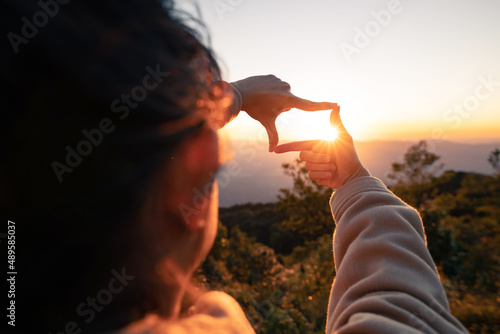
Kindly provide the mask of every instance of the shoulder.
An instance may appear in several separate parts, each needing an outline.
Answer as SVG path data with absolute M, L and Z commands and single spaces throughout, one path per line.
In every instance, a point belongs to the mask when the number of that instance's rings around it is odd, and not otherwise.
M 202 295 L 190 310 L 190 316 L 174 321 L 165 320 L 156 315 L 150 315 L 141 320 L 131 324 L 116 334 L 162 334 L 166 333 L 185 334 L 206 333 L 253 334 L 255 333 L 237 301 L 226 293 L 213 291 Z

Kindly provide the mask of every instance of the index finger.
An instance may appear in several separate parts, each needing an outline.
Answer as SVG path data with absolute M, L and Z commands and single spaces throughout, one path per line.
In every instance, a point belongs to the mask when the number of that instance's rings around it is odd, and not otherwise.
M 315 111 L 333 109 L 337 107 L 337 103 L 325 102 L 315 102 L 305 99 L 300 98 L 292 94 L 291 93 L 292 99 L 291 97 L 291 102 L 289 106 L 291 108 L 295 108 L 307 111 Z
M 313 148 L 317 143 L 321 141 L 322 140 L 309 140 L 305 141 L 299 141 L 287 143 L 280 145 L 276 146 L 275 150 L 273 151 L 276 153 L 284 153 L 294 151 L 298 151 L 309 150 Z

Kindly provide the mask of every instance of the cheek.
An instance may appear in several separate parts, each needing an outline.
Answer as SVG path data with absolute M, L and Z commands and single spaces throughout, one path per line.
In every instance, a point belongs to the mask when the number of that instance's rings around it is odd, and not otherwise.
M 218 185 L 216 180 L 214 183 L 210 197 L 210 201 L 207 213 L 206 222 L 207 220 L 207 237 L 209 244 L 209 248 L 211 248 L 214 242 L 217 233 L 218 223 Z
M 201 241 L 198 261 L 197 266 L 204 260 L 210 251 L 214 243 L 216 237 L 218 226 L 218 187 L 216 181 L 215 181 L 212 188 L 212 191 L 208 199 L 208 203 L 199 219 L 203 222 L 203 229 L 201 232 Z

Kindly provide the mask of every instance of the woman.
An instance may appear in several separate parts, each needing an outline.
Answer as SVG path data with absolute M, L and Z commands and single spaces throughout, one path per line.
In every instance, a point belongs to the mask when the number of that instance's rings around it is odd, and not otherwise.
M 271 151 L 278 142 L 275 120 L 279 113 L 294 107 L 311 110 L 332 108 L 332 103 L 313 103 L 290 94 L 290 86 L 273 76 L 252 77 L 230 84 L 221 81 L 218 67 L 209 50 L 201 44 L 195 32 L 183 25 L 169 1 L 87 2 L 49 1 L 6 1 L 2 3 L 0 25 L 8 34 L 2 45 L 3 109 L 0 148 L 2 159 L 0 167 L 1 205 L 9 220 L 16 224 L 16 269 L 15 326 L 7 327 L 9 331 L 67 333 L 111 331 L 122 329 L 135 322 L 148 323 L 147 314 L 156 314 L 161 324 L 176 324 L 182 297 L 191 292 L 190 277 L 211 248 L 217 227 L 217 192 L 213 177 L 219 166 L 217 129 L 243 110 L 263 124 L 269 133 Z M 226 322 L 231 329 L 239 322 Z M 220 305 L 230 297 L 223 295 Z M 212 322 L 215 329 L 222 325 Z
M 216 130 L 243 110 L 264 125 L 270 137 L 270 151 L 300 150 L 314 180 L 338 189 L 331 201 L 338 224 L 335 240 L 337 275 L 329 310 L 328 332 L 367 332 L 464 331 L 460 324 L 451 316 L 437 274 L 425 246 L 423 230 L 418 215 L 392 195 L 361 166 L 345 128 L 332 148 L 314 142 L 294 143 L 276 147 L 278 139 L 274 121 L 279 113 L 295 107 L 311 111 L 336 107 L 330 103 L 315 103 L 292 96 L 289 85 L 273 76 L 253 77 L 229 85 L 221 81 L 217 64 L 196 33 L 180 22 L 169 1 L 87 2 L 49 0 L 45 2 L 11 1 L 3 2 L 1 25 L 7 33 L 2 52 L 3 107 L 0 152 L 3 158 L 0 166 L 1 204 L 8 219 L 16 223 L 16 269 L 15 326 L 7 327 L 10 332 L 78 333 L 83 332 L 158 333 L 250 333 L 254 332 L 236 301 L 220 291 L 198 295 L 190 283 L 191 276 L 213 245 L 217 224 L 217 189 L 213 175 L 220 164 Z M 181 300 L 186 293 L 196 300 L 187 318 L 179 319 Z M 426 284 L 408 287 L 408 279 L 421 279 Z M 335 126 L 342 126 L 335 108 Z M 381 237 L 389 247 L 380 249 Z M 411 247 L 403 250 L 401 242 Z

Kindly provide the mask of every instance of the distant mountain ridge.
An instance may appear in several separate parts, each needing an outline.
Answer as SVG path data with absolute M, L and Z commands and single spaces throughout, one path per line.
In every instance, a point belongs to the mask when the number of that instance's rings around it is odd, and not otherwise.
M 233 205 L 252 202 L 257 203 L 263 203 L 276 202 L 279 189 L 292 187 L 292 179 L 284 174 L 282 164 L 291 162 L 298 157 L 298 152 L 282 154 L 268 153 L 266 142 L 233 141 L 226 143 L 227 148 L 234 156 L 222 170 L 218 177 L 220 192 L 220 207 L 228 207 Z M 445 163 L 442 171 L 449 170 L 472 172 L 487 174 L 493 173 L 493 169 L 487 161 L 489 154 L 496 148 L 500 148 L 500 142 L 471 144 L 442 141 L 428 141 L 431 151 L 441 156 L 440 163 Z M 361 160 L 374 176 L 388 183 L 387 174 L 391 171 L 392 162 L 402 161 L 404 155 L 409 147 L 417 142 L 408 141 L 368 141 L 354 143 Z

